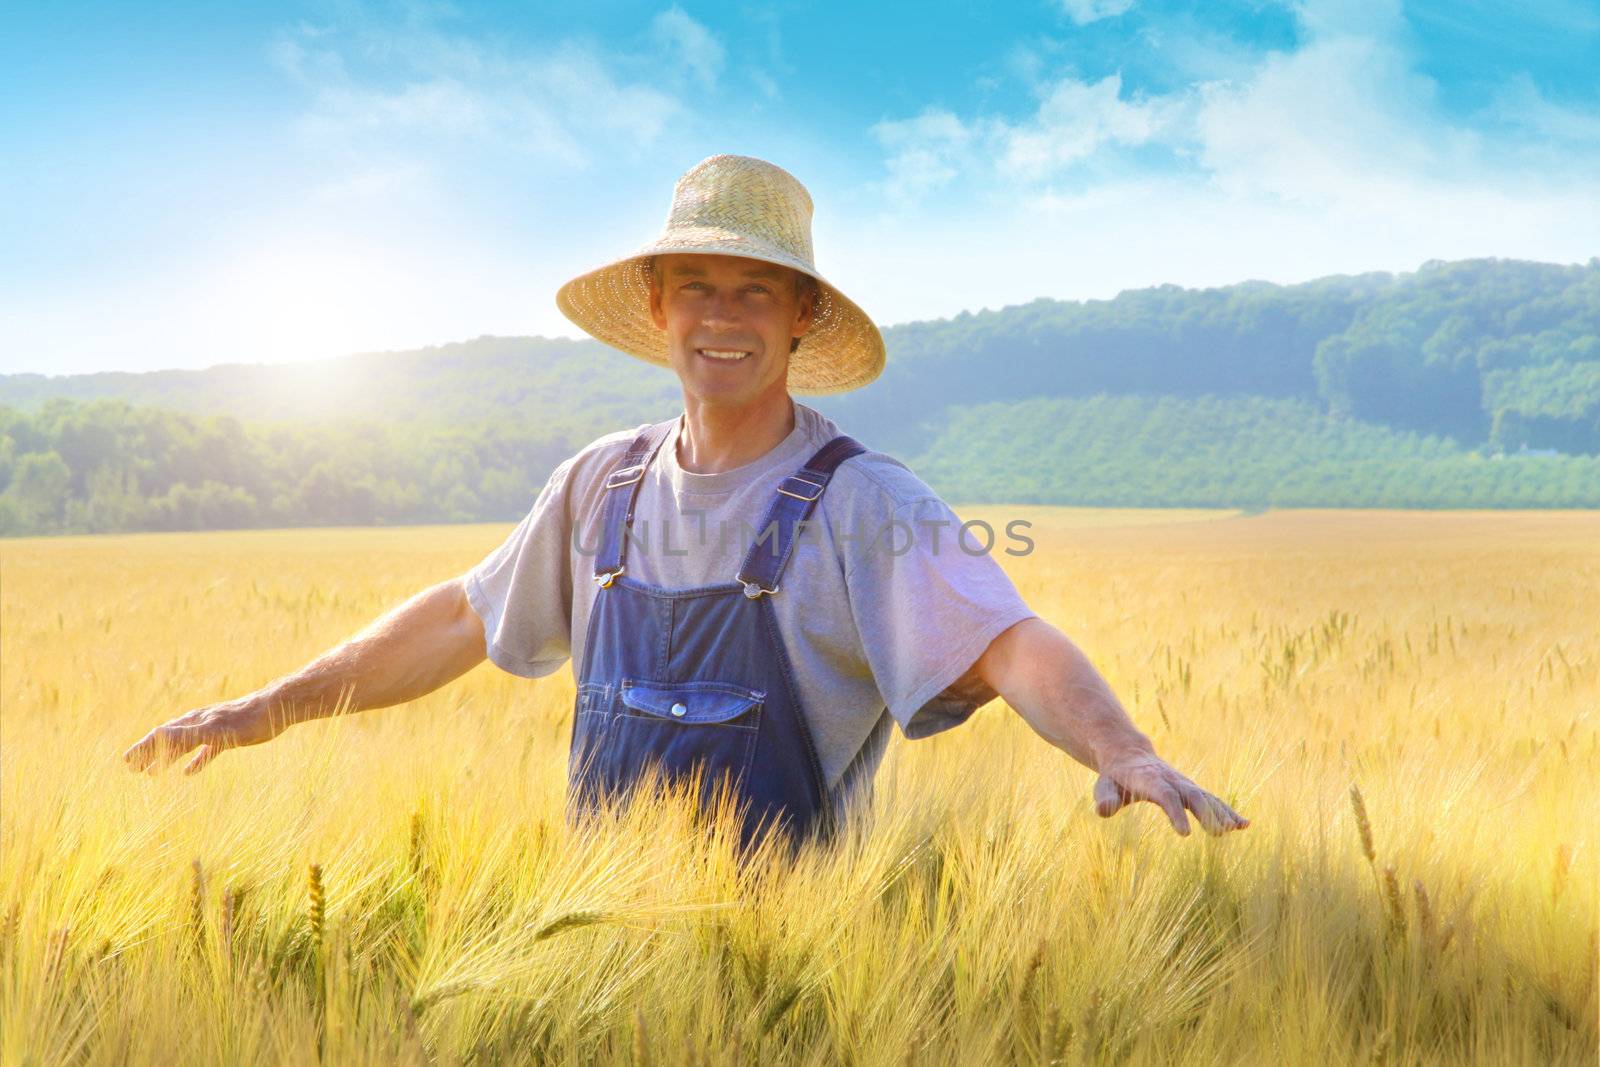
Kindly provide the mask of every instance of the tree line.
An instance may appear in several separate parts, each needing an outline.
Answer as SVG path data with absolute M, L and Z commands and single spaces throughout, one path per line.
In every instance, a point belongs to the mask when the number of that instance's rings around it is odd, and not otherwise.
M 196 416 L 104 399 L 81 403 L 53 398 L 32 414 L 0 406 L 0 534 L 239 528 L 278 526 L 456 522 L 516 518 L 527 510 L 552 469 L 573 450 L 570 441 L 495 419 L 478 425 L 250 423 L 228 416 Z
M 55 399 L 33 413 L 0 407 L 0 535 L 515 520 L 527 511 L 555 465 L 586 443 L 501 419 L 477 426 L 253 423 L 226 416 L 195 416 L 105 399 L 84 403 Z M 1265 397 L 1051 397 L 953 408 L 925 451 L 901 457 L 944 497 L 958 503 L 1029 503 L 1140 506 L 1600 507 L 1600 457 L 1468 452 L 1447 438 L 1392 429 L 1324 413 L 1308 401 Z

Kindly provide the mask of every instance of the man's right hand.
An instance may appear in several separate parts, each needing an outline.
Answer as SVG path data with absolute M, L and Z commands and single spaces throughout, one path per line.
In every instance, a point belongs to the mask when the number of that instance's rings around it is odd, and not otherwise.
M 271 715 L 268 702 L 256 693 L 243 698 L 214 704 L 191 711 L 153 729 L 125 752 L 124 758 L 132 770 L 154 772 L 164 768 L 186 753 L 199 750 L 185 766 L 185 773 L 195 773 L 226 749 L 262 743 L 279 735 L 288 725 L 281 715 Z
M 467 597 L 463 579 L 449 579 L 420 593 L 297 672 L 241 698 L 201 707 L 155 728 L 123 755 L 132 770 L 158 771 L 186 753 L 199 749 L 185 767 L 186 774 L 197 772 L 224 750 L 266 742 L 284 731 L 291 723 L 411 701 L 462 675 L 486 658 L 485 632 Z

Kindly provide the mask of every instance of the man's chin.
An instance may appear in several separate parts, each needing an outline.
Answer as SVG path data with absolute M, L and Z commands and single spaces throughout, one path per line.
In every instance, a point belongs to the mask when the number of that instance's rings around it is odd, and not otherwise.
M 744 395 L 751 394 L 759 389 L 759 384 L 752 372 L 755 368 L 744 363 L 723 365 L 712 364 L 703 357 L 696 356 L 687 367 L 681 366 L 676 367 L 679 377 L 686 387 L 697 393 L 725 395 Z
M 702 404 L 713 405 L 721 407 L 735 407 L 746 406 L 755 400 L 757 393 L 747 386 L 739 386 L 732 383 L 706 383 L 698 381 L 687 380 L 683 383 L 685 392 Z

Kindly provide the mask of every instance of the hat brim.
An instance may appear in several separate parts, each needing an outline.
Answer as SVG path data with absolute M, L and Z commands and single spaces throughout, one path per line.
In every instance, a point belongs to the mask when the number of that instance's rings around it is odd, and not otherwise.
M 670 367 L 666 336 L 651 319 L 649 257 L 662 254 L 712 254 L 738 256 L 789 267 L 814 279 L 818 284 L 815 314 L 796 351 L 790 355 L 787 383 L 791 392 L 802 395 L 827 395 L 862 387 L 880 376 L 886 360 L 881 332 L 863 310 L 805 263 L 777 247 L 726 230 L 698 227 L 679 229 L 633 255 L 578 276 L 561 287 L 556 298 L 559 309 L 586 333 L 618 350 L 662 367 Z

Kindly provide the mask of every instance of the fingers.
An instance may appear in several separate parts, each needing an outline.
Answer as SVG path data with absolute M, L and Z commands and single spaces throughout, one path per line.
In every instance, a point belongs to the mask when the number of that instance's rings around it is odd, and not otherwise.
M 1186 798 L 1189 810 L 1193 811 L 1204 829 L 1212 835 L 1218 835 L 1235 830 L 1246 828 L 1249 824 L 1249 820 L 1240 815 L 1219 798 L 1197 787 L 1190 789 L 1193 795 Z
M 151 735 L 147 734 L 146 737 L 137 742 L 126 750 L 123 755 L 123 759 L 130 769 L 136 772 L 144 769 L 148 762 L 145 751 L 147 745 L 150 741 Z
M 124 759 L 133 771 L 157 770 L 165 767 L 195 746 L 199 742 L 192 728 L 170 723 L 154 729 L 124 753 Z
M 1097 813 L 1102 817 L 1109 817 L 1131 802 L 1132 796 L 1124 790 L 1113 780 L 1107 776 L 1101 774 L 1094 785 L 1094 795 Z
M 200 747 L 197 753 L 188 763 L 183 770 L 186 775 L 192 775 L 207 765 L 221 750 L 220 746 L 205 744 Z
M 1188 836 L 1191 831 L 1188 813 L 1192 812 L 1203 829 L 1213 836 L 1248 827 L 1249 822 L 1220 799 L 1199 787 L 1169 766 L 1158 760 L 1146 765 L 1117 772 L 1123 780 L 1119 781 L 1106 774 L 1099 775 L 1093 790 L 1097 814 L 1107 818 L 1137 800 L 1147 800 L 1161 808 L 1175 831 L 1181 836 Z
M 1181 836 L 1188 836 L 1191 831 L 1182 796 L 1176 788 L 1167 785 L 1154 799 L 1167 816 L 1175 831 Z
M 1094 792 L 1097 813 L 1103 817 L 1109 817 L 1137 799 L 1147 799 L 1157 804 L 1167 816 L 1176 831 L 1181 835 L 1188 836 L 1190 829 L 1183 799 L 1175 788 L 1165 783 L 1160 783 L 1147 795 L 1138 795 L 1106 775 L 1101 775 L 1095 783 Z
M 123 758 L 131 770 L 153 773 L 165 768 L 190 751 L 198 748 L 202 751 L 185 767 L 186 772 L 193 773 L 225 749 L 240 743 L 240 735 L 234 722 L 208 707 L 183 715 L 152 730 L 143 738 L 125 751 Z

